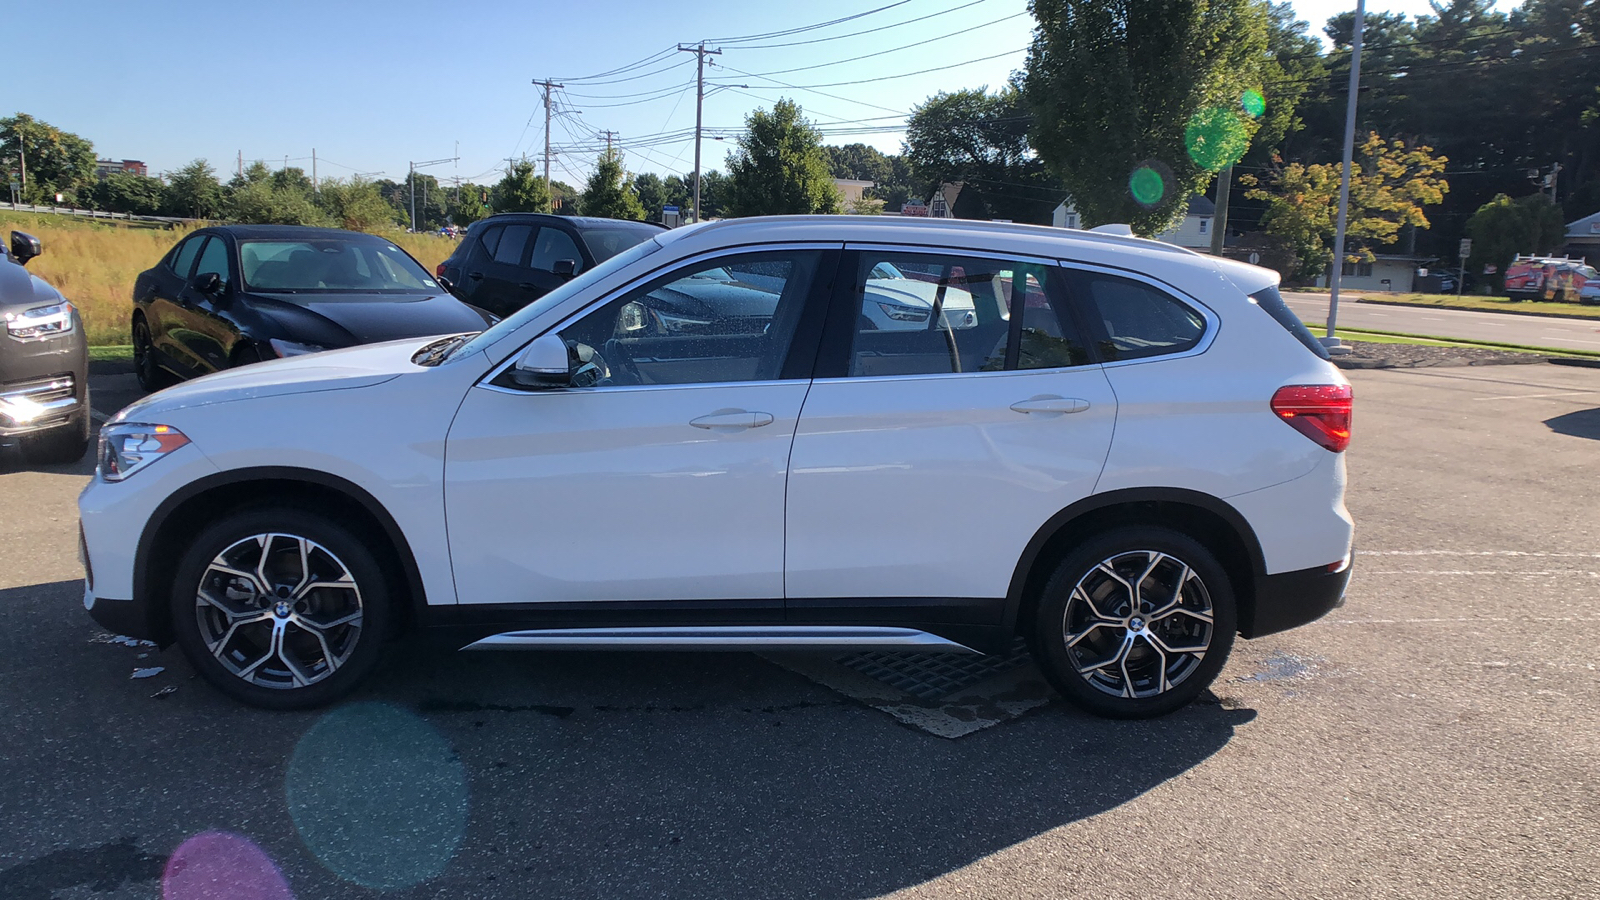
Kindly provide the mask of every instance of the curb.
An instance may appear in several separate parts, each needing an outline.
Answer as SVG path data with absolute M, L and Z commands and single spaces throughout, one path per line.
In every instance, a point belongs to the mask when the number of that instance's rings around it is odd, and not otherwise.
M 1548 362 L 1557 364 L 1558 360 L 1531 355 L 1525 359 L 1505 359 L 1469 360 L 1459 357 L 1436 361 L 1396 361 L 1388 357 L 1346 357 L 1333 358 L 1333 364 L 1342 369 L 1442 368 L 1447 367 L 1475 367 L 1509 365 L 1530 365 Z M 1600 360 L 1560 360 L 1561 363 L 1590 366 L 1600 368 Z
M 1567 357 L 1549 358 L 1549 363 L 1558 365 L 1591 368 L 1600 368 L 1600 359 L 1591 359 Z
M 1538 312 L 1508 309 L 1503 310 L 1451 305 L 1409 303 L 1401 301 L 1373 299 L 1362 296 L 1355 299 L 1359 303 L 1420 309 L 1438 309 L 1496 314 L 1515 315 L 1527 317 L 1554 318 L 1594 322 L 1600 325 L 1600 316 L 1589 316 L 1581 314 Z

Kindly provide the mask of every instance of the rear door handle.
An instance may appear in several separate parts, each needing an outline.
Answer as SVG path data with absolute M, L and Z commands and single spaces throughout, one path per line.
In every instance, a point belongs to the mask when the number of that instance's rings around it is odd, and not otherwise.
M 1081 412 L 1090 408 L 1090 403 L 1084 399 L 1055 397 L 1036 397 L 1014 403 L 1009 407 L 1014 411 L 1024 413 L 1066 414 Z
M 700 428 L 725 433 L 764 426 L 773 422 L 774 418 L 770 413 L 741 410 L 721 410 L 714 413 L 691 420 L 690 425 Z
M 468 277 L 474 280 L 480 280 L 484 277 L 482 272 L 468 272 Z
M 537 284 L 526 282 L 517 284 L 519 288 L 525 290 L 537 290 L 538 288 Z

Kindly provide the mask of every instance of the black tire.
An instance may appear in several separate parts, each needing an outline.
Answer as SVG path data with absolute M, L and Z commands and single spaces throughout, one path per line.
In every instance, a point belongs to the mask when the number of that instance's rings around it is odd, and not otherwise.
M 91 422 L 88 410 L 84 409 L 66 423 L 42 432 L 24 436 L 20 442 L 24 456 L 29 463 L 43 465 L 62 465 L 75 463 L 82 459 L 87 451 L 91 438 Z
M 133 319 L 131 334 L 136 377 L 141 389 L 151 394 L 177 382 L 177 378 L 161 366 L 157 360 L 148 324 L 141 314 Z
M 1129 719 L 1162 716 L 1188 704 L 1211 684 L 1225 663 L 1233 641 L 1237 619 L 1235 596 L 1226 572 L 1207 549 L 1187 535 L 1166 528 L 1133 526 L 1113 529 L 1087 540 L 1065 556 L 1045 586 L 1028 639 L 1034 656 L 1047 678 L 1065 698 L 1087 712 L 1110 718 Z M 1130 584 L 1138 586 L 1143 609 L 1129 612 Z M 1101 567 L 1102 563 L 1124 580 L 1116 581 Z
M 382 565 L 367 547 L 370 537 L 350 530 L 321 515 L 294 508 L 271 506 L 243 509 L 205 527 L 184 552 L 176 573 L 169 605 L 178 645 L 201 676 L 228 696 L 252 706 L 281 710 L 320 707 L 352 691 L 377 665 L 392 614 L 392 598 Z M 217 572 L 212 563 L 218 559 L 238 571 L 256 573 L 261 559 L 263 535 L 268 535 L 267 592 L 260 591 L 256 574 L 247 579 Z M 308 587 L 300 594 L 282 592 L 290 582 L 324 584 L 343 570 L 355 587 Z M 321 624 L 322 641 L 306 623 Z M 310 542 L 302 558 L 299 539 Z M 258 616 L 258 621 L 233 623 L 248 616 Z M 201 599 L 201 587 L 213 602 Z

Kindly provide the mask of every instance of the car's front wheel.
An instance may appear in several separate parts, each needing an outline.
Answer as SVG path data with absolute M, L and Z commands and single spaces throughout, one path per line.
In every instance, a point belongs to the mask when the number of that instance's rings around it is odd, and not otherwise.
M 294 508 L 266 507 L 240 511 L 206 527 L 182 556 L 170 601 L 177 642 L 201 676 L 228 695 L 251 705 L 278 710 L 323 706 L 353 689 L 377 664 L 389 619 L 391 598 L 382 568 L 362 538 L 326 517 Z
M 1205 547 L 1183 533 L 1160 527 L 1122 527 L 1090 539 L 1067 554 L 1045 586 L 1029 640 L 1036 659 L 1049 680 L 1071 702 L 1089 712 L 1112 718 L 1142 718 L 1163 715 L 1186 705 L 1208 687 L 1220 671 L 1231 649 L 1237 614 L 1233 591 L 1225 570 Z

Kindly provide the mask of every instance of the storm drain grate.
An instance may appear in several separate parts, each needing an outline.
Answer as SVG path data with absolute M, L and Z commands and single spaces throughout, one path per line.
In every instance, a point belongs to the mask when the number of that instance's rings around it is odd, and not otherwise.
M 884 652 L 878 651 L 849 654 L 833 659 L 836 663 L 922 700 L 934 700 L 945 697 L 1029 662 L 1030 658 L 1024 642 L 1019 638 L 1006 654 L 977 655 L 934 653 Z

